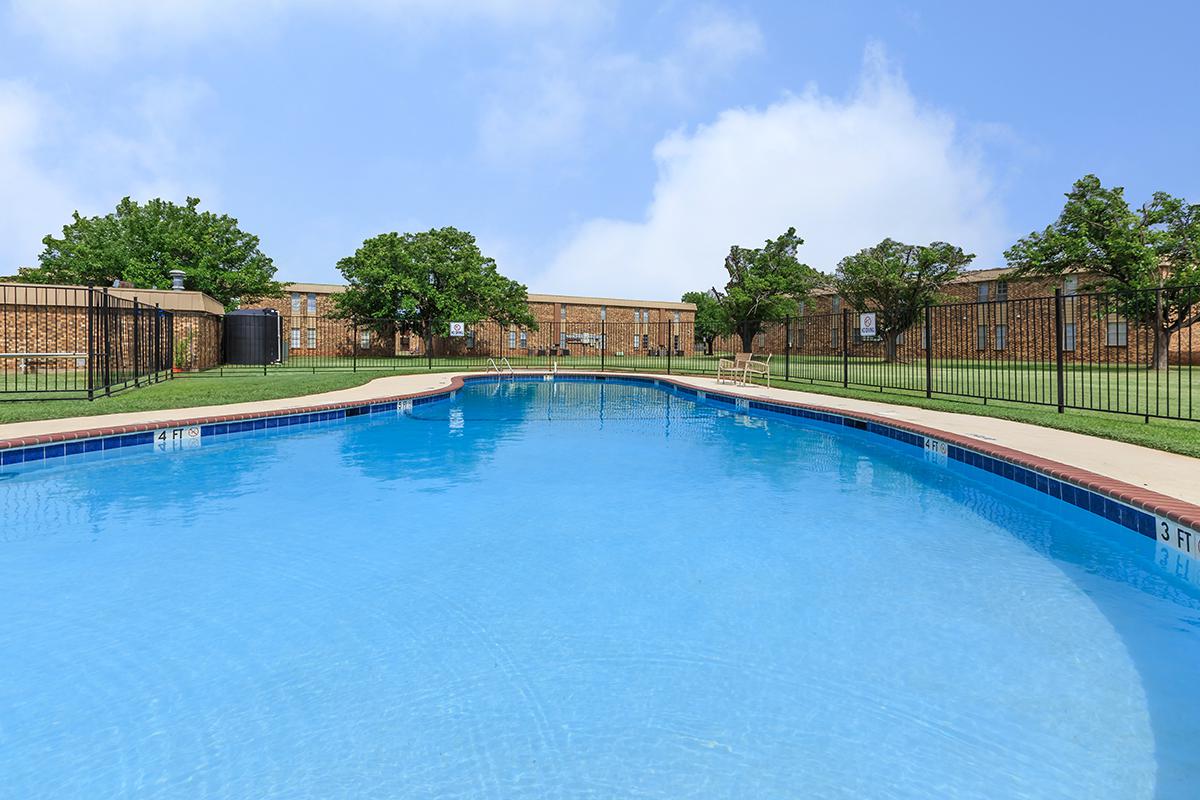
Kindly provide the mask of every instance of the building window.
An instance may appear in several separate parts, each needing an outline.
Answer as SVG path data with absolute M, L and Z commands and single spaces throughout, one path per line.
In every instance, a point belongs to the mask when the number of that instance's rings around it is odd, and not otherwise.
M 310 326 L 307 330 L 307 345 L 308 349 L 315 349 L 317 345 L 317 333 L 316 328 Z
M 1116 321 L 1107 323 L 1107 345 L 1121 347 L 1127 346 L 1127 322 L 1123 321 Z
M 995 340 L 994 345 L 996 350 L 1002 350 L 1006 349 L 1006 340 L 1007 326 L 1004 324 L 999 324 L 995 326 Z
M 831 328 L 831 347 L 835 349 L 840 348 L 840 329 L 836 325 Z
M 1074 276 L 1064 277 L 1063 286 L 1063 294 L 1067 296 L 1074 296 L 1077 294 L 1078 286 L 1078 278 Z
M 765 343 L 765 333 L 761 332 L 755 335 L 756 346 L 760 348 L 764 347 Z
M 995 285 L 996 291 L 996 300 L 999 302 L 1006 302 L 1008 298 L 1008 285 L 1007 281 L 997 281 Z
M 566 349 L 567 343 L 567 336 L 565 332 L 560 332 L 559 337 L 559 345 L 560 349 Z
M 290 340 L 290 347 L 293 349 L 299 349 L 301 346 L 301 332 L 298 327 L 294 327 L 291 329 Z
M 307 312 L 310 314 L 315 314 L 317 309 L 316 294 L 314 293 L 308 293 L 307 298 Z
M 475 346 L 475 330 L 468 330 L 466 333 L 466 347 L 469 349 L 473 349 Z
M 508 333 L 508 349 L 515 349 L 516 345 L 516 331 L 511 329 Z
M 987 349 L 988 343 L 988 326 L 984 325 L 979 325 L 977 328 L 977 349 L 982 350 Z
M 977 302 L 983 303 L 988 301 L 990 289 L 990 282 L 980 282 L 977 286 Z
M 1064 323 L 1063 334 L 1063 351 L 1074 351 L 1076 348 L 1076 324 L 1072 322 Z
M 520 332 L 520 347 L 525 349 L 528 345 L 527 332 L 523 328 Z
M 639 349 L 640 339 L 639 334 L 633 334 L 633 349 L 635 350 Z
M 406 352 L 411 350 L 411 338 L 408 336 L 402 336 L 400 339 L 400 349 Z
M 903 345 L 905 341 L 905 332 L 901 331 L 896 338 L 896 344 L 899 346 Z
M 565 322 L 567 318 L 567 304 L 560 304 L 560 320 Z
M 606 319 L 606 306 L 602 305 L 600 308 L 600 319 L 605 322 Z
M 838 296 L 833 296 L 831 303 L 832 313 L 839 313 L 841 309 L 841 298 Z
M 643 324 L 649 324 L 649 310 L 642 310 L 642 320 Z
M 362 349 L 369 349 L 371 341 L 371 331 L 367 329 L 360 331 L 360 335 L 359 344 Z
M 681 316 L 680 312 L 676 311 L 673 316 L 674 318 L 674 322 L 678 324 L 681 320 Z
M 675 334 L 673 338 L 673 349 L 678 352 L 680 349 L 680 338 L 678 334 Z
M 301 306 L 300 293 L 294 291 L 291 296 L 291 308 L 293 312 L 298 313 Z

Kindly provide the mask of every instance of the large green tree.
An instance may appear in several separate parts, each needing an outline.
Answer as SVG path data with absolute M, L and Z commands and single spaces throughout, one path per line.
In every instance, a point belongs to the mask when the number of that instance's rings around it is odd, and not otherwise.
M 768 240 L 762 248 L 744 248 L 734 244 L 724 262 L 729 278 L 723 292 L 712 290 L 729 321 L 730 327 L 741 339 L 744 351 L 749 352 L 752 348 L 753 339 L 768 322 L 783 320 L 798 313 L 800 304 L 805 303 L 811 291 L 823 282 L 823 275 L 797 259 L 798 248 L 804 243 L 793 227 L 774 240 Z
M 240 301 L 248 301 L 280 293 L 280 285 L 273 280 L 276 269 L 271 259 L 261 251 L 258 237 L 240 230 L 236 218 L 198 209 L 200 199 L 189 197 L 184 206 L 157 198 L 141 204 L 127 197 L 119 202 L 114 212 L 102 216 L 84 217 L 75 211 L 72 222 L 62 228 L 62 237 L 46 236 L 38 267 L 21 269 L 17 278 L 31 282 L 109 285 L 118 279 L 145 288 L 171 288 L 171 270 L 184 270 L 186 288 L 204 292 L 231 309 Z
M 1200 321 L 1200 207 L 1160 191 L 1139 209 L 1130 209 L 1122 187 L 1104 187 L 1096 176 L 1089 174 L 1076 181 L 1056 222 L 1021 239 L 1005 253 L 1007 261 L 1022 276 L 1056 277 L 1069 273 L 1081 273 L 1086 282 L 1084 289 L 1115 293 L 1102 296 L 1101 312 L 1118 314 L 1153 331 L 1154 344 L 1150 368 L 1166 368 L 1173 334 Z
M 384 233 L 365 240 L 353 255 L 341 259 L 337 265 L 348 285 L 347 291 L 334 297 L 337 315 L 386 335 L 396 332 L 420 334 L 428 343 L 433 335 L 448 335 L 450 322 L 460 321 L 471 325 L 488 319 L 503 325 L 537 326 L 527 304 L 527 287 L 500 274 L 493 259 L 484 255 L 470 233 L 447 227 L 416 233 Z
M 706 355 L 713 355 L 715 338 L 731 333 L 731 325 L 725 310 L 711 291 L 692 291 L 683 294 L 681 301 L 694 304 L 696 308 L 694 323 L 694 341 L 703 344 Z
M 875 312 L 877 331 L 884 341 L 886 362 L 896 362 L 899 336 L 919 321 L 925 306 L 941 300 L 941 289 L 961 274 L 962 269 L 975 257 L 958 247 L 942 242 L 934 242 L 927 246 L 903 244 L 890 238 L 842 259 L 837 266 L 833 282 L 835 289 L 851 308 Z

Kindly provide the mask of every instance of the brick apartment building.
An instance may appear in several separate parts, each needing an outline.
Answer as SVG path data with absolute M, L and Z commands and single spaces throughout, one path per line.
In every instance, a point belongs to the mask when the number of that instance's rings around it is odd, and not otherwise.
M 603 339 L 610 355 L 658 353 L 665 355 L 669 348 L 674 355 L 690 355 L 694 350 L 692 331 L 696 307 L 691 303 L 557 295 L 529 294 L 528 306 L 538 324 L 536 329 L 513 326 L 502 327 L 490 321 L 467 327 L 465 337 L 434 337 L 433 355 L 473 355 L 482 357 L 569 356 L 598 355 Z M 284 295 L 244 306 L 248 308 L 271 308 L 278 312 L 291 356 L 366 356 L 425 356 L 426 345 L 420 335 L 379 333 L 333 317 L 335 296 L 347 288 L 340 284 L 294 283 L 284 286 Z
M 1050 361 L 1055 360 L 1055 289 L 1063 295 L 1061 342 L 1065 360 L 1115 364 L 1149 364 L 1153 350 L 1153 332 L 1108 309 L 1102 297 L 1085 292 L 1086 276 L 1068 276 L 1061 279 L 1015 278 L 1011 267 L 969 271 L 943 289 L 946 298 L 932 309 L 934 357 L 947 359 Z M 822 290 L 802 309 L 788 330 L 791 352 L 818 355 L 839 355 L 843 349 L 842 299 L 832 290 Z M 1200 326 L 1195 325 L 1173 335 L 1169 357 L 1172 363 L 1200 363 Z M 925 357 L 925 328 L 923 321 L 900 336 L 898 352 L 902 361 Z M 850 309 L 845 332 L 853 355 L 878 355 L 883 346 L 876 340 L 864 341 L 858 331 L 857 309 Z M 787 345 L 782 327 L 775 325 L 755 338 L 754 351 L 782 353 Z

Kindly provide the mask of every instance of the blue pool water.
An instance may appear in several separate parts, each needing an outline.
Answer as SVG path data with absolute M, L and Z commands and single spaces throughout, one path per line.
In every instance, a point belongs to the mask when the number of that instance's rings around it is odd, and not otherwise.
M 286 431 L 223 436 L 174 454 L 136 452 L 0 475 L 0 796 L 16 798 L 477 798 L 926 798 L 1193 798 L 1200 795 L 1200 590 L 1155 566 L 1155 542 L 1011 482 L 864 432 L 795 420 L 744 416 L 647 385 L 507 381 L 467 386 L 451 401 Z

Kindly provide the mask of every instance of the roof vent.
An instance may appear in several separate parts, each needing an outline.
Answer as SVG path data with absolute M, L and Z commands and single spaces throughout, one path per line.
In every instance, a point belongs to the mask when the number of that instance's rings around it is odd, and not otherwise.
M 181 270 L 176 269 L 170 271 L 169 274 L 172 279 L 172 291 L 184 291 L 184 282 L 185 272 Z

